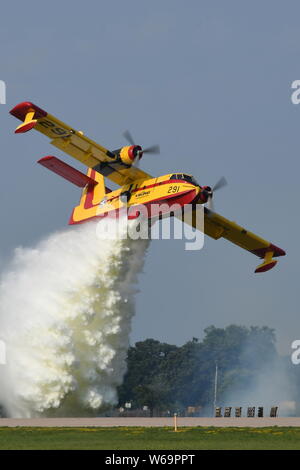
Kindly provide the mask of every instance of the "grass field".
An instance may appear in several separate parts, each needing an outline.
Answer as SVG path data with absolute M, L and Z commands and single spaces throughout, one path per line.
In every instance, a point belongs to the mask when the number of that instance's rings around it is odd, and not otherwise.
M 202 449 L 211 450 L 242 450 L 259 449 L 263 450 L 278 449 L 300 449 L 300 428 L 291 427 L 243 428 L 183 427 L 176 432 L 171 428 L 124 427 L 104 428 L 95 427 L 79 428 L 52 428 L 20 427 L 15 428 L 1 427 L 0 432 L 0 449 L 10 450 L 15 449 L 40 449 L 44 450 L 51 449 L 89 449 L 122 450 L 194 450 Z

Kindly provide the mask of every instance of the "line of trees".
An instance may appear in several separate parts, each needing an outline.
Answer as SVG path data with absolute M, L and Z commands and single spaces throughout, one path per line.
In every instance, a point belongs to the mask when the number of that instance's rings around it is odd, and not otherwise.
M 275 343 L 276 342 L 274 330 L 268 327 L 248 327 L 232 325 L 222 329 L 211 326 L 204 330 L 204 337 L 201 342 L 197 337 L 181 346 L 172 345 L 151 339 L 140 342 L 129 348 L 127 362 L 128 368 L 123 383 L 119 388 L 119 406 L 123 406 L 127 402 L 131 402 L 133 409 L 148 406 L 151 414 L 168 410 L 172 413 L 190 406 L 212 409 L 214 389 L 214 377 L 216 360 L 219 367 L 218 390 L 219 400 L 234 388 L 247 389 L 265 364 L 274 364 L 278 359 Z

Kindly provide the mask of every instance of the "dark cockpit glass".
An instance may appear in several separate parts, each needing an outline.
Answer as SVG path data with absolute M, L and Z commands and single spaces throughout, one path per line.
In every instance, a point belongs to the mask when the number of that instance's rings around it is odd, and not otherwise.
M 194 185 L 199 186 L 198 182 L 196 180 L 193 176 L 185 174 L 173 174 L 170 178 L 170 179 L 185 180 L 185 181 Z
M 190 183 L 198 186 L 198 182 L 197 181 L 193 176 L 189 175 L 183 175 L 185 180 Z

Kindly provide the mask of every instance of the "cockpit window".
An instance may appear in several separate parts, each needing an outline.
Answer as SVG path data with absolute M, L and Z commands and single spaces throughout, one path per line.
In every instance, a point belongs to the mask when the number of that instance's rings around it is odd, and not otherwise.
M 170 178 L 170 179 L 174 179 L 181 180 L 185 179 L 185 176 L 187 175 L 181 174 L 173 174 Z
M 190 183 L 198 186 L 198 183 L 196 179 L 192 176 L 188 175 L 183 175 L 186 177 L 184 178 L 187 182 L 191 182 Z
M 180 180 L 184 180 L 190 183 L 198 186 L 198 184 L 196 180 L 191 175 L 181 174 L 174 174 L 170 176 L 171 181 L 173 179 Z

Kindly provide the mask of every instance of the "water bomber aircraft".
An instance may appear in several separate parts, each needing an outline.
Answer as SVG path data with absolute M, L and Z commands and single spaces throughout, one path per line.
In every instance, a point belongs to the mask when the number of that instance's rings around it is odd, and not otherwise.
M 88 167 L 86 175 L 51 154 L 42 158 L 37 162 L 82 189 L 82 193 L 79 205 L 74 208 L 68 224 L 79 224 L 112 214 L 116 216 L 125 209 L 132 220 L 140 216 L 142 206 L 147 212 L 147 216 L 150 221 L 174 214 L 197 230 L 196 210 L 199 205 L 204 205 L 204 234 L 216 240 L 224 238 L 243 249 L 252 253 L 263 260 L 255 270 L 256 274 L 273 269 L 277 262 L 274 258 L 286 255 L 284 250 L 215 212 L 213 208 L 213 198 L 214 192 L 227 184 L 225 178 L 221 178 L 214 187 L 200 185 L 193 176 L 178 171 L 161 176 L 154 177 L 139 168 L 139 163 L 144 154 L 159 153 L 159 146 L 155 145 L 144 149 L 135 143 L 129 130 L 123 134 L 129 144 L 115 150 L 109 150 L 85 136 L 83 132 L 76 130 L 34 104 L 30 102 L 22 102 L 14 107 L 9 113 L 23 122 L 16 128 L 15 133 L 20 134 L 35 129 L 50 139 L 50 143 L 60 150 L 70 155 Z M 178 214 L 171 212 L 175 204 L 182 208 L 190 205 L 193 216 L 182 219 L 182 213 Z M 105 178 L 120 186 L 115 191 L 106 186 Z M 164 214 L 156 213 L 163 204 Z

